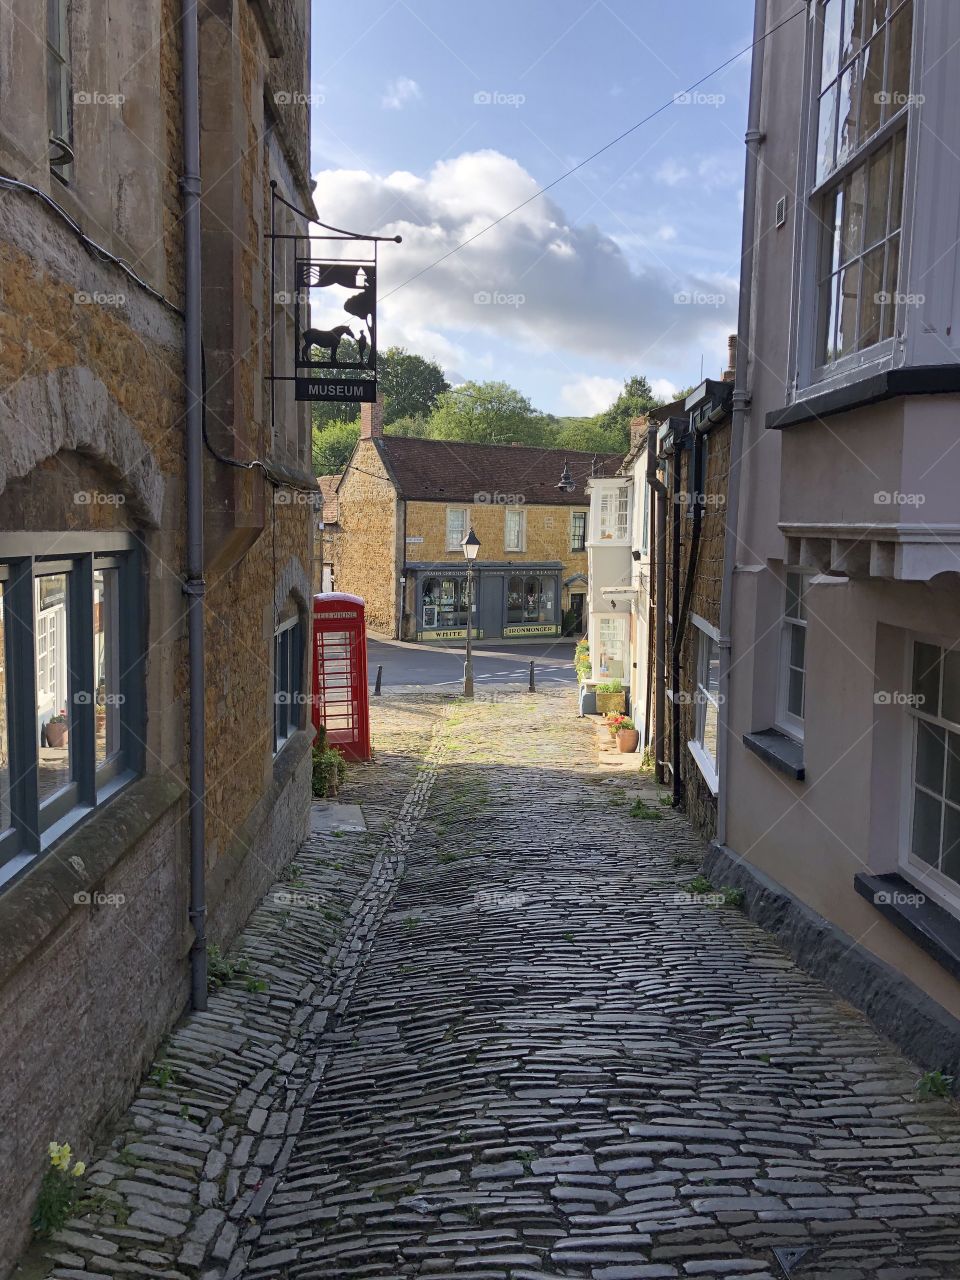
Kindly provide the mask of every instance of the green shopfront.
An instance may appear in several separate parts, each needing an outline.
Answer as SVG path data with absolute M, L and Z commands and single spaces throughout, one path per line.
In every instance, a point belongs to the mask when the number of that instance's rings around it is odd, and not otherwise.
M 474 638 L 516 640 L 554 637 L 561 633 L 561 598 L 560 589 L 562 566 L 559 562 L 520 565 L 508 563 L 479 563 L 474 566 L 474 594 L 472 621 Z M 406 566 L 407 598 L 414 602 L 417 640 L 455 641 L 465 639 L 467 623 L 467 568 L 444 564 L 410 564 Z

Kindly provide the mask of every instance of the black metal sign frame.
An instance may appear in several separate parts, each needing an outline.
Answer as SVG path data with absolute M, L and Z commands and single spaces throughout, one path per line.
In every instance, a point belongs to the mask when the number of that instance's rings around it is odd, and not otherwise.
M 276 181 L 271 181 L 270 257 L 271 303 L 270 338 L 271 426 L 275 413 L 275 383 L 294 382 L 296 400 L 331 403 L 375 403 L 377 392 L 376 362 L 377 342 L 377 253 L 379 242 L 401 243 L 401 236 L 387 237 L 354 233 L 322 223 L 316 217 L 296 207 L 278 193 Z M 295 343 L 293 371 L 277 374 L 275 331 L 278 307 L 293 307 Z M 328 288 L 334 297 L 348 294 L 341 305 L 343 324 L 312 324 L 311 301 L 322 300 Z M 321 228 L 324 234 L 277 232 L 277 202 L 313 226 Z M 293 250 L 293 289 L 278 288 L 277 247 L 289 243 Z M 351 257 L 329 258 L 317 255 L 316 247 L 325 242 L 349 242 L 357 246 Z M 324 309 L 328 316 L 335 304 L 331 302 Z

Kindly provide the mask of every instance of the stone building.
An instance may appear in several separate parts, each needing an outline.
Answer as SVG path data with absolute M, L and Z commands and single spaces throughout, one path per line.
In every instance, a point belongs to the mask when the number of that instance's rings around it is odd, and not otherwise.
M 16 0 L 0 24 L 0 366 L 0 1005 L 0 1274 L 5 1274 L 25 1237 L 49 1141 L 69 1141 L 77 1156 L 88 1156 L 107 1122 L 124 1107 L 159 1041 L 189 1001 L 191 952 L 190 835 L 187 811 L 188 651 L 185 623 L 185 253 L 181 195 L 184 73 L 179 4 L 171 0 L 56 2 Z M 206 442 L 202 479 L 205 520 L 205 756 L 202 795 L 208 937 L 225 946 L 306 833 L 311 735 L 298 693 L 308 686 L 305 610 L 311 594 L 312 516 L 308 413 L 267 383 L 271 318 L 282 341 L 290 319 L 270 294 L 266 243 L 272 179 L 291 204 L 307 209 L 309 7 L 306 0 L 215 0 L 200 7 L 199 40 L 203 347 Z
M 515 640 L 580 633 L 586 622 L 586 482 L 591 475 L 615 470 L 619 455 L 564 454 L 542 448 L 513 445 L 500 446 L 383 436 L 379 406 L 363 406 L 360 440 L 337 486 L 339 530 L 335 540 L 334 577 L 337 589 L 357 594 L 366 600 L 368 626 L 380 633 L 409 640 L 440 641 L 464 639 L 467 625 L 466 568 L 461 542 L 472 527 L 482 544 L 475 566 L 474 636 Z M 570 471 L 571 489 L 558 488 L 564 466 Z
M 341 478 L 340 474 L 329 476 L 318 476 L 318 482 L 321 494 L 321 510 L 317 531 L 319 536 L 315 538 L 314 586 L 315 592 L 329 592 L 334 590 L 334 559 L 339 531 L 339 506 L 337 494 L 337 486 Z

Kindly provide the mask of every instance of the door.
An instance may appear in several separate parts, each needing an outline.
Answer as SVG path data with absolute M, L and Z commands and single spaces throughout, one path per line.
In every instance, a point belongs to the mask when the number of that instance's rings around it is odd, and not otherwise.
M 572 615 L 567 634 L 578 636 L 583 635 L 584 627 L 585 592 L 572 592 L 570 598 L 570 607 Z
M 480 579 L 480 588 L 477 612 L 474 616 L 474 623 L 482 633 L 484 639 L 501 636 L 503 621 L 503 602 L 504 578 L 503 574 L 489 574 L 485 572 Z

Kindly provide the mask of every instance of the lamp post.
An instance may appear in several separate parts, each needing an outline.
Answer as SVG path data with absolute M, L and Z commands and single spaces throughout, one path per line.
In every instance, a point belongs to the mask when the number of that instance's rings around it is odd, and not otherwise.
M 473 572 L 473 565 L 481 545 L 472 527 L 461 544 L 467 564 L 467 593 L 466 658 L 464 666 L 463 697 L 472 699 L 474 695 L 472 649 Z

